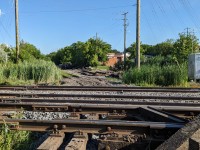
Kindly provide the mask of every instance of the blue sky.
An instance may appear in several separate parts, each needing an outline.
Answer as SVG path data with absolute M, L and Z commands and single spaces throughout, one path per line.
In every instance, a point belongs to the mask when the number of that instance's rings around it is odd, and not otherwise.
M 129 25 L 127 29 L 127 48 L 131 43 L 135 42 L 136 36 L 136 5 L 136 0 L 19 0 L 19 27 L 20 39 L 33 44 L 45 54 L 55 51 L 63 47 L 68 46 L 75 42 L 80 41 L 84 42 L 98 33 L 98 37 L 99 37 L 106 42 L 112 45 L 112 48 L 123 52 L 123 13 L 128 12 L 127 18 Z M 168 39 L 178 39 L 178 33 L 186 32 L 185 28 L 190 28 L 192 32 L 194 31 L 196 36 L 200 38 L 200 0 L 141 0 L 141 42 L 147 44 L 156 44 L 164 41 Z M 0 0 L 0 43 L 5 43 L 12 46 L 15 46 L 15 32 L 14 9 L 14 0 Z

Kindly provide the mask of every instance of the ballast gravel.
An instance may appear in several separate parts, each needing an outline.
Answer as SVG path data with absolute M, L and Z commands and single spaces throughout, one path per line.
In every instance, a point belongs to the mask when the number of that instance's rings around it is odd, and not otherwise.
M 24 111 L 22 114 L 22 119 L 26 119 L 39 120 L 52 120 L 67 119 L 69 117 L 70 113 L 64 112 L 40 112 L 28 111 Z

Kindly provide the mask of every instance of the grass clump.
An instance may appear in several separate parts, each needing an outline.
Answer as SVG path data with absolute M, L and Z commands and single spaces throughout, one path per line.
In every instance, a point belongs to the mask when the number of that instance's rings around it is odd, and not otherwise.
M 0 150 L 22 150 L 22 149 L 24 150 L 29 149 L 29 146 L 31 143 L 32 142 L 30 136 L 30 132 L 26 131 L 11 131 L 6 123 L 4 122 L 5 123 L 1 126 L 0 133 Z
M 30 62 L 24 61 L 25 62 L 20 62 L 17 64 L 10 63 L 4 64 L 0 64 L 0 82 L 1 84 L 10 83 L 15 83 L 17 80 L 18 82 L 19 83 L 27 83 L 34 82 L 35 84 L 42 83 L 54 83 L 58 82 L 61 78 L 61 71 L 53 63 L 49 61 L 39 60 L 34 60 Z
M 129 84 L 143 85 L 162 86 L 186 86 L 188 77 L 187 74 L 187 65 L 185 64 L 183 64 L 179 66 L 177 65 L 168 65 L 164 66 L 152 65 L 142 65 L 140 69 L 134 68 L 130 69 L 126 72 L 124 74 L 122 79 L 124 83 Z

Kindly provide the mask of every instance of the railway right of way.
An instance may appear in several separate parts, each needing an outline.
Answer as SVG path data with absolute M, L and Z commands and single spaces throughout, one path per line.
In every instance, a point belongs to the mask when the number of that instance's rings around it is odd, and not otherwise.
M 0 125 L 2 128 L 5 121 L 11 130 L 41 131 L 51 131 L 52 133 L 49 139 L 59 143 L 57 147 L 59 147 L 65 137 L 65 133 L 75 133 L 71 141 L 67 145 L 68 149 L 71 143 L 74 147 L 77 142 L 83 141 L 82 146 L 86 148 L 87 141 L 92 139 L 92 137 L 97 136 L 100 143 L 104 143 L 104 149 L 107 145 L 112 149 L 114 143 L 122 143 L 138 147 L 138 149 L 142 149 L 150 147 L 153 149 L 167 139 L 200 113 L 200 102 L 199 89 L 179 88 L 157 88 L 125 87 L 88 87 L 36 86 L 4 86 L 0 88 L 0 108 L 1 112 L 0 121 Z M 48 140 L 37 149 L 53 146 Z M 13 113 L 19 114 L 20 118 L 13 118 Z M 147 95 L 138 95 L 142 90 L 144 94 L 146 89 Z M 151 94 L 155 92 L 155 96 Z M 107 143 L 112 143 L 111 145 Z

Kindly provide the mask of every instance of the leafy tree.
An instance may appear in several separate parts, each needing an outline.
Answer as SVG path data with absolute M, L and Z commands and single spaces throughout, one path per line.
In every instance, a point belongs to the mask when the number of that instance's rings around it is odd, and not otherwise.
M 19 46 L 20 50 L 19 57 L 22 61 L 26 60 L 30 60 L 35 58 L 36 59 L 44 58 L 43 57 L 41 53 L 40 50 L 39 50 L 33 45 L 29 43 L 22 41 L 21 41 Z
M 180 63 L 181 62 L 187 61 L 188 57 L 188 55 L 195 52 L 199 52 L 199 49 L 198 40 L 196 36 L 192 34 L 187 34 L 189 35 L 183 34 L 179 34 L 179 39 L 176 40 L 174 44 L 174 49 L 173 54 L 177 59 Z
M 110 53 L 119 53 L 121 52 L 116 49 L 113 49 L 108 52 Z
M 1 44 L 0 47 L 0 62 L 4 62 L 3 63 L 7 62 L 8 58 L 8 55 L 6 51 L 5 52 L 6 46 L 7 45 Z
M 60 60 L 56 58 L 56 56 L 57 52 L 53 52 L 51 53 L 47 55 L 46 54 L 46 58 L 52 61 L 57 65 L 59 64 Z
M 131 57 L 130 55 L 129 59 L 134 60 L 136 57 L 136 43 L 134 43 L 130 45 L 131 46 L 127 48 L 126 52 L 130 52 L 131 53 Z M 150 45 L 145 44 L 141 44 L 140 49 L 141 60 L 144 60 L 144 55 L 146 51 L 149 46 Z
M 8 46 L 5 44 L 0 44 L 1 57 L 5 57 L 1 59 L 4 59 L 2 60 L 3 62 L 7 61 L 11 61 L 14 62 L 15 58 L 15 52 L 13 48 L 9 46 Z
M 85 66 L 87 65 L 86 61 L 87 63 L 87 59 L 86 54 L 88 50 L 85 44 L 85 43 L 79 41 L 76 43 L 74 43 L 70 46 L 72 47 L 71 52 L 71 57 L 72 55 L 71 63 L 74 65 L 72 66 L 81 67 Z
M 61 49 L 60 48 L 57 52 L 53 52 L 47 55 L 47 57 L 48 57 L 57 65 L 62 64 L 66 64 L 70 62 L 71 62 L 71 47 L 65 47 Z
M 145 48 L 146 50 L 145 49 L 145 54 L 150 55 L 156 56 L 158 55 L 163 56 L 172 55 L 173 51 L 174 47 L 173 49 L 174 41 L 171 39 L 167 40 L 165 42 L 159 43 L 153 46 L 149 46 L 149 45 Z
M 86 43 L 90 45 L 89 47 L 89 51 L 91 51 L 91 53 L 96 54 L 98 59 L 98 61 L 103 62 L 105 62 L 107 59 L 107 53 L 108 53 L 112 51 L 111 46 L 111 45 L 105 42 L 99 38 L 96 39 L 90 38 Z
M 96 39 L 91 38 L 87 41 L 85 42 L 81 42 L 79 41 L 75 43 L 74 43 L 70 46 L 60 49 L 56 52 L 55 53 L 51 53 L 48 55 L 47 56 L 58 65 L 58 64 L 73 63 L 71 64 L 75 67 L 77 67 L 97 66 L 99 63 L 100 62 L 105 62 L 107 59 L 107 53 L 111 51 L 112 51 L 111 46 L 111 45 L 105 42 L 98 38 Z

